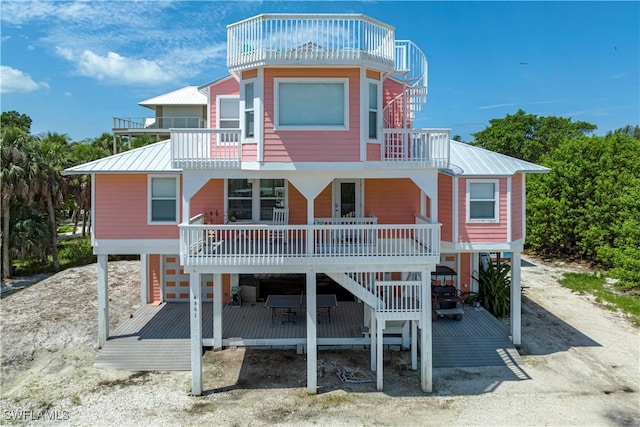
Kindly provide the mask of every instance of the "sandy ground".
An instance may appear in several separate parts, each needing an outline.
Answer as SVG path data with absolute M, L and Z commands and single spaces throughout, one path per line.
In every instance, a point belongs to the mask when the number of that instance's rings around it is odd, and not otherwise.
M 44 422 L 62 425 L 274 425 L 640 425 L 640 331 L 620 315 L 597 306 L 589 297 L 573 294 L 556 283 L 562 272 L 579 267 L 551 265 L 526 258 L 530 262 L 523 269 L 523 344 L 520 349 L 525 364 L 517 369 L 495 367 L 434 369 L 434 394 L 421 394 L 418 373 L 409 369 L 409 353 L 385 351 L 385 390 L 377 393 L 374 382 L 343 383 L 336 374 L 360 369 L 359 378 L 366 380 L 375 378 L 368 369 L 369 351 L 320 351 L 319 394 L 307 395 L 305 355 L 296 355 L 294 351 L 267 351 L 232 348 L 204 354 L 204 397 L 190 396 L 190 372 L 155 372 L 145 373 L 93 368 L 96 351 L 96 265 L 91 265 L 62 272 L 2 298 L 1 303 L 1 365 L 0 424 L 40 425 Z M 122 261 L 109 263 L 111 328 L 129 316 L 139 306 L 138 262 Z

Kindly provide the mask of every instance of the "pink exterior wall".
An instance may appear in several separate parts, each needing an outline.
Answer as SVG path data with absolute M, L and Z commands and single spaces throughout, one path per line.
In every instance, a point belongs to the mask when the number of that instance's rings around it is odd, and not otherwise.
M 148 267 L 149 271 L 148 273 L 149 281 L 149 302 L 152 303 L 161 301 L 161 260 L 160 262 L 161 256 L 156 254 L 152 254 L 154 255 L 149 255 Z
M 193 217 L 201 213 L 207 213 L 207 222 L 214 224 L 223 224 L 225 219 L 224 204 L 224 179 L 211 179 L 193 196 L 190 202 L 190 208 L 191 210 L 190 217 Z
M 402 83 L 390 79 L 386 79 L 383 84 L 382 103 L 383 108 L 391 101 L 397 97 L 402 91 Z M 389 127 L 398 128 L 403 128 L 403 108 L 396 108 L 395 113 L 391 119 L 392 123 Z
M 420 212 L 420 189 L 415 185 L 411 179 L 405 178 L 397 179 L 366 179 L 364 182 L 364 210 L 363 214 L 367 216 L 371 213 L 378 217 L 378 224 L 411 224 L 415 223 L 414 213 Z
M 214 85 L 209 87 L 209 97 L 210 107 L 209 128 L 217 128 L 216 122 L 217 118 L 217 95 L 235 95 L 239 96 L 239 82 L 233 78 L 227 78 Z
M 360 107 L 359 103 L 360 79 L 360 69 L 339 69 L 309 68 L 299 69 L 265 68 L 264 73 L 264 162 L 313 162 L 329 161 L 340 162 L 360 160 Z M 349 129 L 345 131 L 274 131 L 274 78 L 290 78 L 328 78 L 333 77 L 349 79 Z
M 523 238 L 524 235 L 523 230 L 523 218 L 524 214 L 523 195 L 524 188 L 523 187 L 524 182 L 523 178 L 523 174 L 519 173 L 512 178 L 511 210 L 512 236 L 512 240 L 517 240 Z
M 458 230 L 458 242 L 462 243 L 467 242 L 479 243 L 482 242 L 492 243 L 501 242 L 507 242 L 507 214 L 508 210 L 507 201 L 507 187 L 506 178 L 499 178 L 499 222 L 495 223 L 467 223 L 466 188 L 468 178 L 460 178 L 458 181 L 458 219 L 459 223 Z
M 471 253 L 459 253 L 460 271 L 458 272 L 459 288 L 460 292 L 466 292 L 470 291 L 471 277 Z
M 447 242 L 453 242 L 453 203 L 452 199 L 453 195 L 453 177 L 440 173 L 438 175 L 438 221 L 442 224 L 441 231 L 441 240 Z
M 289 183 L 288 186 L 288 197 L 289 219 L 289 224 L 307 224 L 307 203 L 304 197 L 293 185 Z
M 179 238 L 179 231 L 177 225 L 148 225 L 147 211 L 148 207 L 148 178 L 146 174 L 97 174 L 95 178 L 95 211 L 94 236 L 98 239 L 175 239 Z
M 381 159 L 381 147 L 380 143 L 367 143 L 366 148 L 366 160 L 369 161 L 380 161 Z

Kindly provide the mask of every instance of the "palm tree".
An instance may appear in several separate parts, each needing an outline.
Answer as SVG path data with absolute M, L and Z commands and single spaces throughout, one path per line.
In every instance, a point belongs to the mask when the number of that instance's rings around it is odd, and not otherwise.
M 21 200 L 29 200 L 31 193 L 30 181 L 32 169 L 29 163 L 29 150 L 33 143 L 34 138 L 26 132 L 16 127 L 3 127 L 0 136 L 1 177 L 2 195 L 1 200 L 3 229 L 2 234 L 2 277 L 12 277 L 12 269 L 10 249 L 10 235 L 11 205 Z

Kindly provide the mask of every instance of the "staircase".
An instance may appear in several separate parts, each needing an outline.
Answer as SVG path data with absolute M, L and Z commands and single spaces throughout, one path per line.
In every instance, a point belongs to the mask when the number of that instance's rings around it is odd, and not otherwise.
M 421 112 L 427 101 L 428 90 L 427 85 L 427 60 L 425 55 L 417 45 L 410 41 L 398 40 L 395 45 L 395 71 L 393 75 L 403 84 L 403 91 L 383 107 L 384 128 L 410 128 L 417 113 Z
M 349 291 L 356 297 L 374 309 L 378 319 L 391 320 L 419 320 L 421 315 L 422 307 L 421 288 L 423 283 L 419 280 L 395 281 L 385 281 L 376 279 L 376 273 L 324 273 L 329 277 Z

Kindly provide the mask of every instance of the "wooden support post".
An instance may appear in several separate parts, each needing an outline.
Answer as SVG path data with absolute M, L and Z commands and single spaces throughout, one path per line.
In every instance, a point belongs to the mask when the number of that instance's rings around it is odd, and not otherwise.
M 313 270 L 306 273 L 306 302 L 307 306 L 306 310 L 307 330 L 307 388 L 309 394 L 317 394 L 317 330 L 316 323 L 317 319 L 316 312 L 317 305 L 316 296 L 316 272 Z
M 376 319 L 377 324 L 378 323 L 377 327 L 378 331 L 377 336 L 377 356 L 376 354 L 377 364 L 376 376 L 377 382 L 377 390 L 379 391 L 383 390 L 383 355 L 384 343 L 383 343 L 385 324 L 385 320 Z
M 214 274 L 213 277 L 214 286 L 213 299 L 213 349 L 218 350 L 222 349 L 222 322 L 223 302 L 222 279 L 222 274 Z
M 202 383 L 202 315 L 201 292 L 201 277 L 199 273 L 189 273 L 190 281 L 190 338 L 191 360 L 192 382 L 192 394 L 197 396 L 201 395 L 203 390 Z
M 371 371 L 375 372 L 377 367 L 376 361 L 377 353 L 376 347 L 377 345 L 377 333 L 378 333 L 376 312 L 372 307 L 370 310 L 370 339 L 371 361 Z
M 428 393 L 432 392 L 433 383 L 432 372 L 432 315 L 430 276 L 430 270 L 426 269 L 421 272 L 422 285 L 421 288 L 421 299 L 422 303 L 421 312 L 421 390 Z
M 97 255 L 98 281 L 98 344 L 99 348 L 102 348 L 106 342 L 109 336 L 109 324 L 108 289 L 108 254 Z
M 511 327 L 511 338 L 514 345 L 521 345 L 521 254 L 517 250 L 516 252 L 512 252 L 511 261 L 511 290 L 510 301 L 511 317 L 510 321 Z

